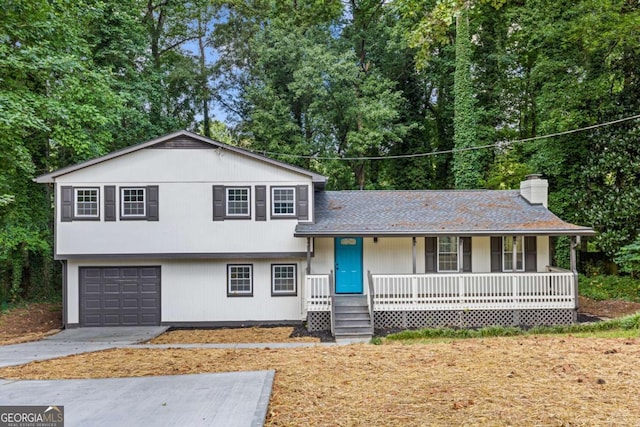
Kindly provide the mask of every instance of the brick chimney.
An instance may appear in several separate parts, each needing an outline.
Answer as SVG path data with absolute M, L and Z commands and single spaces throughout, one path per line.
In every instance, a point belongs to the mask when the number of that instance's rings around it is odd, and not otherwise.
M 545 179 L 541 179 L 542 174 L 533 174 L 526 176 L 525 180 L 520 183 L 520 195 L 532 204 L 541 204 L 545 207 L 548 207 L 548 181 Z

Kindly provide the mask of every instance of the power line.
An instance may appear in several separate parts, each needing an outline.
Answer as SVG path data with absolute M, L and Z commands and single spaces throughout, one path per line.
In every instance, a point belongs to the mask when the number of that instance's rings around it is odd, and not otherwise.
M 376 156 L 354 157 L 335 157 L 291 154 L 266 151 L 253 151 L 258 154 L 277 156 L 285 156 L 293 158 L 323 160 L 340 160 L 345 161 L 376 160 L 428 157 L 437 155 L 478 150 L 503 146 L 507 146 L 518 143 L 528 142 L 576 133 L 611 125 L 640 118 L 640 114 L 633 116 L 570 130 L 539 136 L 516 140 L 499 142 L 486 145 L 428 152 L 402 155 Z

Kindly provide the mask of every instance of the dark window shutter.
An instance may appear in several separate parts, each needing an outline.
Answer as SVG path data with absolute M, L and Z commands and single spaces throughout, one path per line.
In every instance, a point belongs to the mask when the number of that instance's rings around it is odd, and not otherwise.
M 502 272 L 502 237 L 498 236 L 493 236 L 490 243 L 491 249 L 491 272 Z
M 104 186 L 104 221 L 116 221 L 116 186 Z
M 537 271 L 537 238 L 534 236 L 525 236 L 524 239 L 525 261 L 525 271 L 529 272 L 533 272 Z
M 255 221 L 266 221 L 267 217 L 266 204 L 266 186 L 255 186 Z
M 437 237 L 425 237 L 425 271 L 428 273 L 435 273 L 437 270 L 437 249 L 436 251 L 437 243 Z
M 463 245 L 463 272 L 472 272 L 472 254 L 471 241 L 472 241 L 471 237 L 461 237 Z
M 158 186 L 147 186 L 146 189 L 147 190 L 146 211 L 147 212 L 146 217 L 148 221 L 159 221 L 159 190 Z
M 304 185 L 299 185 L 296 190 L 296 198 L 297 208 L 296 206 L 297 218 L 300 220 L 309 220 L 309 205 L 308 186 Z
M 73 218 L 74 206 L 74 200 L 73 187 L 69 186 L 61 186 L 61 201 L 60 205 L 61 213 L 61 222 L 71 222 Z
M 225 188 L 224 186 L 213 186 L 213 221 L 224 221 L 226 211 Z

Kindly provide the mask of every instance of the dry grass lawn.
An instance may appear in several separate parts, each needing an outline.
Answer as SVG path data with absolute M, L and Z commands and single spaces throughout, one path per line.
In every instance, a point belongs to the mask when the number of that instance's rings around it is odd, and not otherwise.
M 292 332 L 294 331 L 294 327 L 272 327 L 268 328 L 260 327 L 251 327 L 249 328 L 236 328 L 177 330 L 169 331 L 149 341 L 152 344 L 187 344 L 240 343 L 261 343 L 302 342 L 320 342 L 319 338 L 307 336 L 303 337 L 291 337 Z
M 397 343 L 376 346 L 368 345 L 282 349 L 119 349 L 69 357 L 0 370 L 0 377 L 41 379 L 64 378 L 93 378 L 188 374 L 209 372 L 275 369 L 276 375 L 266 425 L 278 426 L 399 426 L 454 425 L 636 426 L 640 424 L 640 405 L 636 402 L 640 383 L 640 339 L 616 339 L 533 336 L 528 337 L 478 339 L 408 345 Z

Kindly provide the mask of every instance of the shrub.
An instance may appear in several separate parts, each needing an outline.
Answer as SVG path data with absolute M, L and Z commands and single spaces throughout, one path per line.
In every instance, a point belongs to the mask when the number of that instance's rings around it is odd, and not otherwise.
M 635 302 L 640 302 L 640 280 L 627 276 L 619 276 L 605 275 L 590 277 L 581 275 L 579 279 L 579 291 L 580 295 L 596 300 L 617 299 Z

